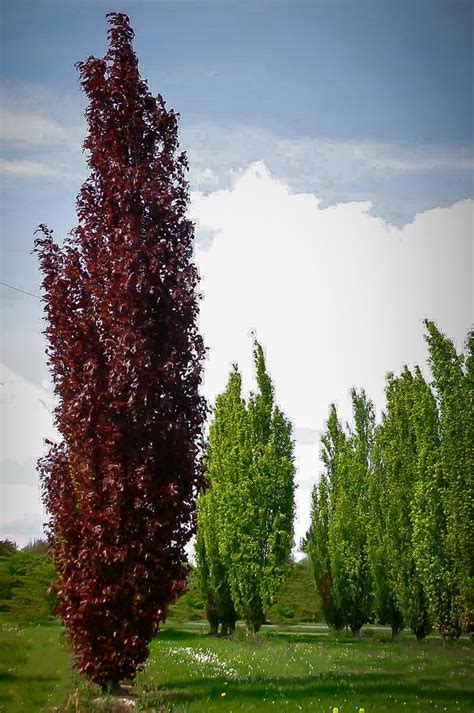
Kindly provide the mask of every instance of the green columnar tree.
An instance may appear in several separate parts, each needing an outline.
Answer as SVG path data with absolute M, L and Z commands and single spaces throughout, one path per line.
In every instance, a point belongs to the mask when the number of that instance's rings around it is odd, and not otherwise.
M 332 515 L 329 525 L 329 548 L 333 577 L 333 585 L 336 602 L 343 612 L 345 622 L 351 629 L 354 635 L 358 634 L 362 625 L 369 620 L 371 609 L 371 577 L 367 549 L 368 493 L 370 462 L 370 453 L 374 429 L 374 412 L 372 403 L 363 392 L 358 393 L 353 389 L 351 393 L 353 406 L 354 430 L 341 444 L 340 454 L 336 459 L 336 476 L 334 481 Z
M 265 618 L 265 609 L 270 606 L 284 578 L 293 540 L 294 498 L 294 463 L 291 425 L 275 403 L 272 382 L 267 372 L 262 347 L 255 341 L 254 354 L 258 391 L 250 396 L 247 405 L 241 395 L 241 378 L 236 366 L 231 373 L 227 389 L 216 401 L 215 417 L 210 430 L 205 475 L 210 484 L 210 494 L 214 522 L 208 531 L 209 542 L 217 543 L 218 554 L 228 581 L 235 609 L 241 613 L 251 631 L 258 631 Z M 214 593 L 220 577 L 216 570 Z M 206 555 L 211 551 L 206 539 Z
M 195 546 L 196 566 L 196 574 L 200 589 L 205 603 L 207 620 L 209 624 L 211 634 L 218 635 L 219 620 L 215 595 L 211 583 L 210 558 L 206 548 L 206 540 L 205 531 L 208 526 L 206 502 L 206 493 L 201 493 L 198 499 L 197 504 L 198 513 L 197 518 L 197 530 Z
M 321 457 L 325 466 L 325 470 L 318 484 L 314 486 L 312 494 L 311 521 L 310 528 L 306 537 L 306 551 L 310 559 L 316 586 L 321 598 L 323 614 L 327 624 L 338 631 L 344 626 L 344 620 L 343 613 L 335 599 L 330 555 L 329 550 L 329 525 L 332 514 L 332 498 L 336 474 L 336 462 L 340 458 L 341 450 L 345 443 L 345 435 L 339 423 L 335 406 L 332 404 L 326 426 L 326 430 L 322 437 L 322 444 Z
M 203 462 L 204 474 L 210 487 L 199 495 L 198 502 L 198 528 L 196 542 L 197 573 L 203 595 L 206 601 L 207 613 L 211 633 L 217 633 L 220 625 L 223 635 L 234 630 L 237 617 L 231 594 L 228 574 L 230 554 L 229 547 L 233 533 L 228 521 L 229 509 L 229 494 L 244 477 L 245 470 L 249 467 L 246 405 L 241 395 L 241 378 L 236 365 L 234 365 L 225 391 L 217 397 Z
M 249 433 L 252 458 L 252 467 L 248 474 L 252 500 L 260 504 L 256 518 L 258 550 L 256 556 L 261 566 L 259 589 L 263 610 L 270 606 L 286 574 L 288 560 L 294 540 L 294 517 L 295 513 L 294 492 L 294 448 L 291 423 L 275 403 L 273 386 L 266 368 L 263 350 L 260 344 L 254 341 L 254 360 L 258 391 L 250 396 L 248 404 Z M 250 622 L 251 629 L 258 622 Z M 245 532 L 246 528 L 242 526 L 241 533 Z M 248 526 L 252 526 L 252 517 Z
M 416 368 L 413 382 L 414 396 L 412 417 L 416 435 L 418 455 L 418 476 L 414 494 L 412 515 L 414 552 L 417 570 L 427 598 L 431 620 L 445 639 L 456 638 L 460 633 L 460 620 L 454 604 L 458 591 L 455 574 L 455 564 L 449 551 L 447 536 L 448 531 L 445 507 L 445 494 L 449 488 L 449 484 L 443 471 L 441 461 L 441 446 L 439 416 L 435 397 L 418 368 Z
M 219 511 L 217 502 L 218 488 L 216 490 L 210 489 L 200 495 L 198 502 L 198 530 L 196 542 L 196 556 L 198 568 L 198 576 L 202 593 L 205 599 L 207 616 L 210 627 L 210 633 L 217 634 L 220 626 L 222 636 L 234 632 L 237 615 L 232 601 L 226 566 L 219 552 L 218 543 L 216 536 L 217 524 L 217 519 Z
M 465 385 L 467 396 L 468 447 L 469 449 L 469 443 L 474 443 L 474 329 L 470 329 L 466 340 Z M 467 615 L 464 622 L 464 630 L 472 635 L 474 628 L 474 613 L 473 556 L 474 547 L 471 539 L 469 545 L 470 554 L 469 565 L 469 576 L 466 601 L 467 601 Z M 472 505 L 473 499 L 472 492 L 474 473 L 473 457 L 471 448 L 471 458 L 468 472 L 469 486 L 469 493 L 471 500 L 471 506 L 468 517 L 471 524 L 473 520 Z M 474 528 L 471 527 L 471 538 L 472 534 Z
M 466 381 L 470 413 L 474 413 L 474 329 L 469 331 L 466 340 Z
M 287 563 L 293 542 L 294 498 L 294 462 L 291 424 L 274 402 L 274 389 L 267 371 L 262 346 L 254 341 L 254 360 L 257 383 L 257 392 L 250 395 L 246 411 L 246 437 L 240 440 L 239 446 L 244 456 L 239 458 L 245 465 L 242 476 L 236 486 L 231 482 L 226 494 L 227 516 L 227 535 L 222 547 L 229 557 L 229 579 L 235 606 L 242 614 L 249 629 L 254 632 L 258 631 L 265 618 L 265 609 L 270 606 L 285 576 Z
M 397 603 L 403 615 L 404 620 L 420 641 L 431 631 L 426 596 L 417 568 L 414 551 L 413 524 L 413 504 L 418 480 L 418 457 L 416 435 L 412 420 L 413 400 L 413 376 L 406 366 L 399 378 L 388 373 L 386 389 L 386 409 L 380 429 L 380 452 L 383 487 L 381 500 L 390 550 L 390 561 Z
M 440 455 L 442 475 L 442 499 L 446 521 L 445 538 L 446 555 L 451 563 L 449 594 L 449 606 L 452 610 L 451 618 L 451 630 L 447 630 L 446 636 L 455 637 L 460 629 L 470 630 L 472 623 L 473 561 L 474 544 L 472 524 L 473 520 L 474 440 L 474 423 L 472 377 L 472 333 L 468 339 L 468 358 L 457 353 L 452 341 L 443 335 L 433 322 L 426 320 L 429 361 L 434 379 L 433 383 L 439 406 L 440 438 Z
M 385 495 L 389 486 L 386 480 L 386 472 L 382 465 L 380 435 L 381 431 L 378 427 L 375 432 L 374 441 L 372 449 L 372 471 L 369 483 L 369 497 L 368 502 L 369 510 L 367 534 L 368 556 L 373 586 L 373 600 L 374 610 L 378 621 L 383 624 L 390 624 L 392 631 L 392 639 L 396 636 L 403 626 L 403 617 L 397 602 L 391 564 L 391 549 L 385 502 Z

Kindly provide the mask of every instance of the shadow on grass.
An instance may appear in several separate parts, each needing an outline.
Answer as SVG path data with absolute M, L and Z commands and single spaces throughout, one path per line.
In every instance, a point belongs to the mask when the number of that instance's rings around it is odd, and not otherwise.
M 160 642 L 164 641 L 173 642 L 181 642 L 189 640 L 201 640 L 207 635 L 199 630 L 194 631 L 192 630 L 182 629 L 166 628 L 159 631 L 158 635 L 155 637 L 154 642 Z
M 59 677 L 55 676 L 43 676 L 39 675 L 39 676 L 23 674 L 16 674 L 12 672 L 5 672 L 1 671 L 0 674 L 0 682 L 5 683 L 23 682 L 34 683 L 55 683 L 59 681 Z
M 354 638 L 350 636 L 346 636 L 342 635 L 338 637 L 328 634 L 328 632 L 302 633 L 290 632 L 266 632 L 262 639 L 266 638 L 272 641 L 278 641 L 295 644 L 304 643 L 323 643 L 329 645 L 362 645 L 368 643 L 361 638 Z
M 33 697 L 39 696 L 41 700 L 46 697 L 46 694 L 56 686 L 60 680 L 58 676 L 43 675 L 45 676 L 38 675 L 18 674 L 8 671 L 8 672 L 0 671 L 0 684 L 6 688 L 12 686 L 12 692 L 3 690 L 0 694 L 0 711 L 14 711 L 12 706 L 16 698 L 18 692 L 28 690 L 34 692 Z
M 299 677 L 267 677 L 243 678 L 238 681 L 230 681 L 222 677 L 210 677 L 193 680 L 181 679 L 163 687 L 146 686 L 149 692 L 153 691 L 159 700 L 176 705 L 183 705 L 203 701 L 208 699 L 218 701 L 224 692 L 228 703 L 234 699 L 240 703 L 246 701 L 249 705 L 265 699 L 282 700 L 295 703 L 324 697 L 336 702 L 342 698 L 356 697 L 358 701 L 370 701 L 375 708 L 379 705 L 384 706 L 389 700 L 407 703 L 405 710 L 410 710 L 410 703 L 429 703 L 431 708 L 445 706 L 451 711 L 454 703 L 468 707 L 472 700 L 472 691 L 442 689 L 443 679 L 429 678 L 414 683 L 406 681 L 402 675 L 374 673 L 370 674 L 326 673 Z

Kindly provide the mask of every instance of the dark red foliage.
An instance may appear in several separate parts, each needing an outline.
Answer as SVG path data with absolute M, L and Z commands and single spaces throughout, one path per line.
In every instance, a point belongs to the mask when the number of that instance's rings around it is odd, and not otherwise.
M 166 110 L 162 97 L 153 98 L 139 75 L 137 59 L 132 48 L 133 33 L 126 15 L 110 13 L 109 50 L 103 59 L 91 57 L 77 65 L 89 104 L 86 114 L 90 128 L 84 144 L 91 173 L 77 198 L 78 225 L 59 248 L 46 226 L 35 243 L 43 275 L 49 363 L 58 399 L 54 420 L 63 438 L 39 464 L 60 581 L 57 611 L 67 626 L 78 669 L 103 687 L 134 675 L 148 654 L 148 643 L 163 620 L 168 603 L 182 591 L 185 579 L 185 546 L 194 532 L 195 494 L 201 482 L 197 465 L 206 406 L 198 392 L 205 349 L 196 328 L 198 275 L 192 260 L 193 225 L 185 216 L 188 199 L 186 156 L 178 153 L 176 113 Z

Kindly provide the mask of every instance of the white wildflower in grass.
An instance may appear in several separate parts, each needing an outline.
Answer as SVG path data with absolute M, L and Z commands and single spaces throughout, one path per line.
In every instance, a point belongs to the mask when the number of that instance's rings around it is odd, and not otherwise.
M 221 660 L 215 652 L 205 649 L 194 649 L 191 647 L 183 647 L 178 649 L 170 648 L 169 653 L 175 656 L 183 657 L 183 655 L 189 659 L 196 665 L 198 669 L 211 669 L 205 673 L 210 677 L 214 677 L 223 676 L 230 680 L 239 680 L 239 673 L 225 661 Z

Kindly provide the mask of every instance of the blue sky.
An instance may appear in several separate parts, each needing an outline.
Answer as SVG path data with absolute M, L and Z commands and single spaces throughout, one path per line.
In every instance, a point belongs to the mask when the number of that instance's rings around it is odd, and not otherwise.
M 316 433 L 322 428 L 330 399 L 342 400 L 352 385 L 365 386 L 380 401 L 385 371 L 424 358 L 421 318 L 431 316 L 460 344 L 473 316 L 468 296 L 472 293 L 472 205 L 473 187 L 472 96 L 473 4 L 459 0 L 349 0 L 128 1 L 114 6 L 101 0 L 2 0 L 1 76 L 2 281 L 30 292 L 39 292 L 39 276 L 32 250 L 33 230 L 43 221 L 60 236 L 75 225 L 74 200 L 86 170 L 81 145 L 85 129 L 84 107 L 74 62 L 106 52 L 106 11 L 127 11 L 136 34 L 135 46 L 142 75 L 180 114 L 181 145 L 188 151 L 199 266 L 203 275 L 203 324 L 210 348 L 206 387 L 210 399 L 223 387 L 229 364 L 238 357 L 250 375 L 248 331 L 254 327 L 273 351 L 277 391 L 301 435 L 301 494 L 306 493 L 317 471 Z M 0 286 L 3 339 L 1 361 L 6 367 L 5 421 L 22 424 L 22 408 L 33 413 L 24 442 L 5 452 L 9 504 L 24 498 L 25 533 L 39 532 L 34 464 L 43 435 L 50 429 L 48 375 L 43 352 L 40 301 Z M 262 276 L 258 290 L 249 282 L 229 293 L 229 262 Z M 323 356 L 345 348 L 338 339 L 350 323 L 352 360 Z M 313 382 L 304 369 L 290 380 L 288 364 L 297 359 L 321 377 Z M 284 325 L 293 336 L 291 344 L 278 334 Z M 375 281 L 377 289 L 365 300 L 365 285 Z M 317 405 L 308 407 L 308 382 Z M 340 255 L 333 253 L 340 232 Z M 305 355 L 298 352 L 297 344 L 306 345 Z M 230 314 L 229 330 L 221 327 Z M 283 290 L 288 306 L 279 302 Z M 277 322 L 272 314 L 280 303 Z M 303 273 L 305 292 L 299 291 Z M 234 225 L 246 233 L 237 236 Z
M 136 32 L 136 48 L 144 75 L 183 113 L 183 117 L 254 123 L 263 128 L 276 129 L 289 136 L 322 134 L 339 138 L 377 139 L 413 142 L 468 143 L 472 135 L 470 85 L 472 78 L 472 3 L 457 0 L 399 1 L 309 1 L 273 2 L 247 1 L 173 2 L 125 2 L 114 8 L 129 12 Z M 73 62 L 90 54 L 102 54 L 105 47 L 104 12 L 112 6 L 109 2 L 64 0 L 60 2 L 9 0 L 3 3 L 3 72 L 9 80 L 45 84 L 70 92 L 77 80 Z
M 207 154 L 216 152 L 212 159 L 222 172 L 234 167 L 236 154 L 244 147 L 245 161 L 266 159 L 273 170 L 298 188 L 317 190 L 328 202 L 364 197 L 373 201 L 375 211 L 398 224 L 409 221 L 416 211 L 472 195 L 472 173 L 464 167 L 472 155 L 472 3 L 459 0 L 363 1 L 245 1 L 141 2 L 137 0 L 114 8 L 129 12 L 136 32 L 136 49 L 143 73 L 154 92 L 160 91 L 182 115 L 183 143 L 189 150 L 191 166 L 200 164 L 203 151 L 193 145 L 193 130 L 204 130 Z M 65 127 L 80 127 L 84 104 L 79 91 L 74 63 L 90 54 L 103 55 L 106 45 L 104 15 L 112 6 L 100 0 L 3 0 L 2 47 L 3 91 L 13 108 L 24 95 L 23 109 L 58 118 Z M 58 217 L 61 230 L 75 219 L 59 207 L 72 203 L 80 179 L 68 188 L 51 187 L 52 177 L 44 175 L 40 191 L 36 180 L 31 187 L 25 177 L 20 186 L 6 182 L 7 204 L 22 207 L 6 214 L 4 226 L 7 235 L 18 232 L 18 213 L 22 213 L 21 232 L 31 234 L 31 227 L 45 218 L 41 203 L 47 204 L 51 223 Z M 344 142 L 380 153 L 427 156 L 434 160 L 404 170 L 363 170 Z M 343 155 L 305 160 L 306 151 L 288 167 L 284 149 L 267 146 L 269 136 L 280 141 L 335 141 Z M 4 142 L 5 159 L 21 158 L 28 151 L 16 142 Z M 50 152 L 44 145 L 31 152 L 35 136 L 30 136 L 29 153 Z M 82 167 L 76 151 L 78 173 Z

